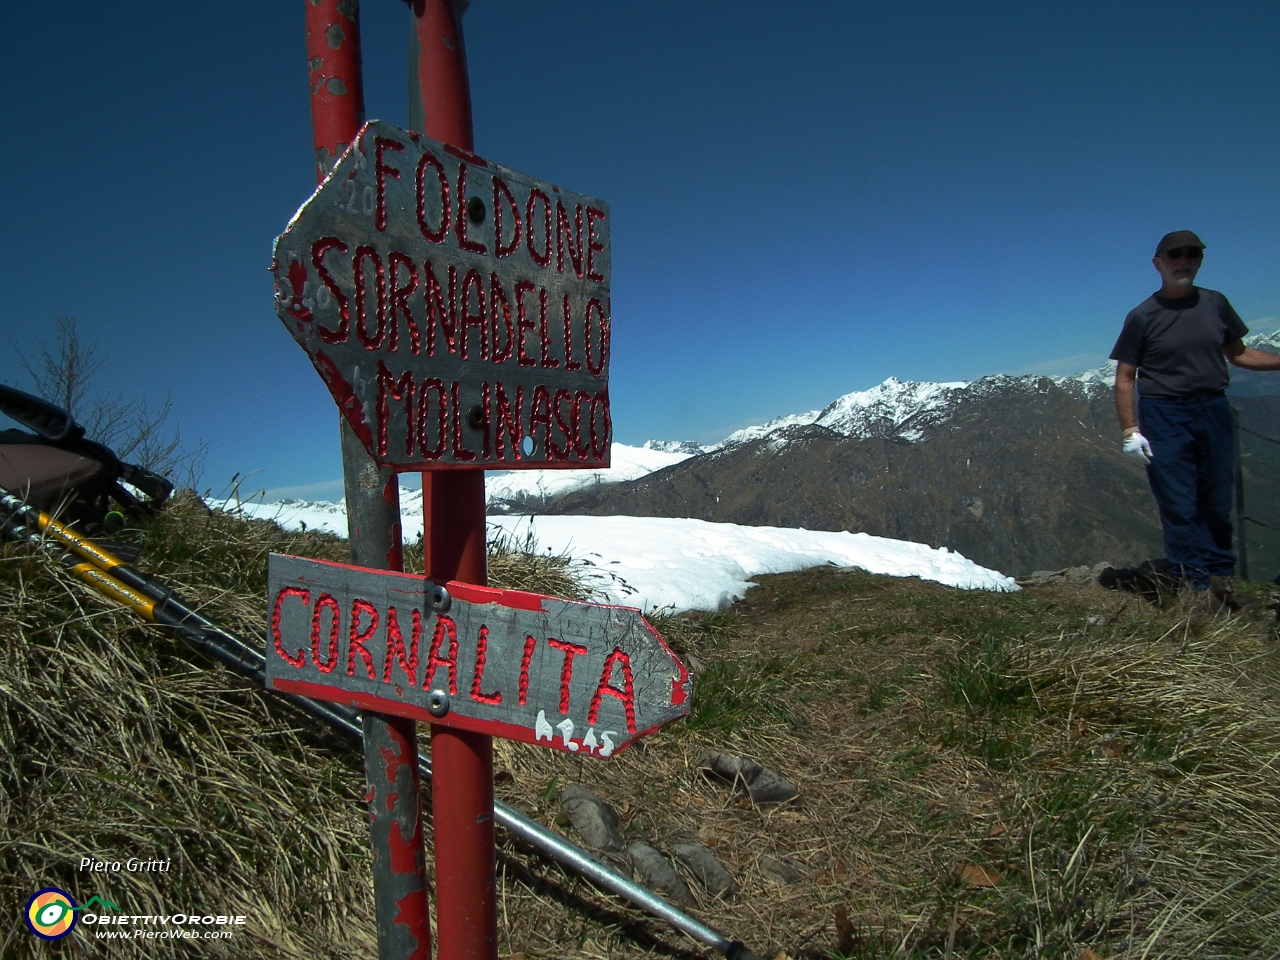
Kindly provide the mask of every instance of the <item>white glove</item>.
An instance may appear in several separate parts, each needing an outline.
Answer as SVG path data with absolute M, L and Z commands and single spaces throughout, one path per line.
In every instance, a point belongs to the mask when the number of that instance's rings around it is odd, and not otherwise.
M 1124 454 L 1139 461 L 1145 465 L 1150 463 L 1154 457 L 1149 443 L 1140 432 L 1135 432 L 1123 439 L 1122 446 Z

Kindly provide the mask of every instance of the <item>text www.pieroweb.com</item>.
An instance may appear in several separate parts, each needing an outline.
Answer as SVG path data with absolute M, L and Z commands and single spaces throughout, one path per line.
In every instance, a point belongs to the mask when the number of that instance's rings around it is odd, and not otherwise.
M 95 935 L 97 939 L 144 940 L 179 939 L 204 940 L 224 940 L 233 938 L 237 927 L 242 927 L 247 919 L 243 916 L 229 915 L 175 914 L 171 915 L 103 915 L 87 914 L 81 920 L 87 926 L 96 926 Z

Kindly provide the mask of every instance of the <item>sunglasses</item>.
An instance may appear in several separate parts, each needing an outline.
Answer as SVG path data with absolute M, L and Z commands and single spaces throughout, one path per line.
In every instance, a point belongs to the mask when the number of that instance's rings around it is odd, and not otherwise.
M 1185 259 L 1199 260 L 1203 258 L 1203 249 L 1195 247 L 1182 247 L 1179 248 L 1167 250 L 1161 255 L 1167 260 Z

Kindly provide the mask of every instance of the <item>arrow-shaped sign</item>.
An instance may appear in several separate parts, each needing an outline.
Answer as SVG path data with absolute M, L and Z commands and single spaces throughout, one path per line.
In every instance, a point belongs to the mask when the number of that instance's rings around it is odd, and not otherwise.
M 526 592 L 495 589 L 451 581 L 442 588 L 419 576 L 274 554 L 269 560 L 267 682 L 269 688 L 603 758 L 612 756 L 637 739 L 688 713 L 693 685 L 689 671 L 637 609 L 569 601 Z

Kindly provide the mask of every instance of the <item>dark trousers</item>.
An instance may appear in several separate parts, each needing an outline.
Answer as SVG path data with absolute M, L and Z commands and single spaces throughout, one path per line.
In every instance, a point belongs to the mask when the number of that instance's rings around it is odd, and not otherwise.
M 1233 496 L 1234 449 L 1231 409 L 1225 396 L 1217 395 L 1174 399 L 1139 398 L 1139 419 L 1141 431 L 1151 445 L 1153 456 L 1146 473 L 1160 511 L 1167 560 L 1181 568 L 1182 576 L 1196 588 L 1207 588 L 1210 576 L 1233 575 L 1235 562 L 1230 515 Z

